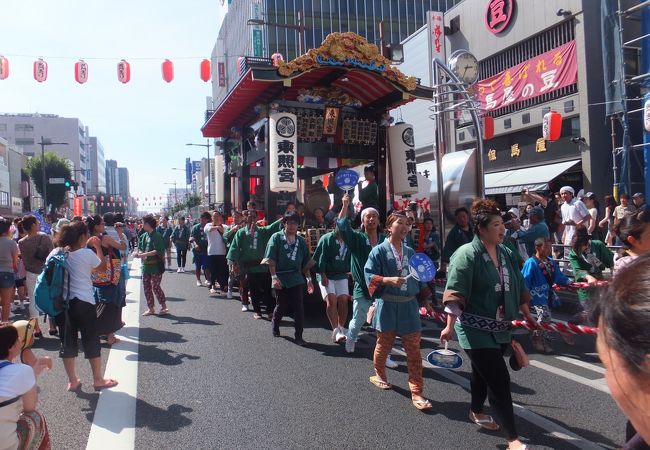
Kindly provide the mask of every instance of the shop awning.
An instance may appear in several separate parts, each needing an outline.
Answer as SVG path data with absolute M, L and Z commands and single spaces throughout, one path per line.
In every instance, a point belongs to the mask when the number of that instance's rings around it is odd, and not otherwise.
M 485 195 L 508 194 L 519 194 L 525 187 L 532 191 L 539 191 L 548 189 L 549 182 L 580 162 L 580 160 L 569 161 L 545 165 L 485 174 Z

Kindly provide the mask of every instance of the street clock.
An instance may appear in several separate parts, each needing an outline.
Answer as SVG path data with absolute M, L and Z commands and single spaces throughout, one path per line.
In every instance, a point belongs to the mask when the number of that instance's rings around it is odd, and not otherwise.
M 448 66 L 453 73 L 464 83 L 469 85 L 473 84 L 477 81 L 479 74 L 479 63 L 475 56 L 467 50 L 458 50 L 451 54 L 448 64 Z

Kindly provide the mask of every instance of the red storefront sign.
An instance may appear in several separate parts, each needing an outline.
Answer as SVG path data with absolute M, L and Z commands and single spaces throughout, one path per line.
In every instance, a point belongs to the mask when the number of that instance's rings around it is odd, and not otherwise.
M 217 66 L 218 68 L 218 80 L 219 86 L 225 86 L 226 82 L 225 65 L 223 62 L 219 62 Z
M 492 77 L 477 82 L 477 92 L 482 110 L 491 111 L 539 96 L 573 84 L 577 82 L 577 62 L 575 41 L 570 42 L 510 68 Z
M 509 24 L 513 16 L 515 5 L 515 0 L 490 0 L 487 5 L 485 15 L 485 24 L 489 31 L 494 34 L 502 33 Z

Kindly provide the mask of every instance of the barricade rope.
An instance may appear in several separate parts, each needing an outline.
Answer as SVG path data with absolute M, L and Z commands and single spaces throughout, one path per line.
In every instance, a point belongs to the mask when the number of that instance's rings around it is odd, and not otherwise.
M 589 334 L 593 335 L 597 334 L 598 329 L 595 327 L 590 327 L 581 325 L 557 323 L 556 322 L 548 323 L 529 322 L 524 320 L 513 320 L 511 323 L 511 328 L 523 328 L 530 331 L 535 330 L 542 330 L 553 331 L 561 333 L 582 334 Z M 420 308 L 420 317 L 433 319 L 441 322 L 446 323 L 447 319 L 447 314 L 435 311 L 431 314 L 428 314 L 425 308 Z
M 575 282 L 568 285 L 559 285 L 555 284 L 552 286 L 553 290 L 558 291 L 575 291 L 579 289 L 590 288 L 594 288 L 603 287 L 608 285 L 609 281 L 605 280 L 599 280 L 594 283 L 590 284 L 586 282 Z M 447 281 L 446 279 L 435 279 L 429 282 L 430 284 L 434 284 L 438 286 L 445 286 Z

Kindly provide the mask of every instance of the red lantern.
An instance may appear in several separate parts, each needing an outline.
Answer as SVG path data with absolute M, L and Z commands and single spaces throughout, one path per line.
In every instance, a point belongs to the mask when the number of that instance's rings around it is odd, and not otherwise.
M 80 84 L 87 82 L 88 78 L 88 64 L 84 60 L 80 60 L 75 63 L 75 80 Z
M 543 118 L 543 122 L 542 126 L 543 130 L 543 136 L 545 140 L 551 141 L 555 141 L 559 139 L 561 135 L 562 121 L 562 117 L 560 113 L 552 111 L 545 114 Z
M 279 67 L 281 62 L 285 61 L 284 60 L 282 54 L 278 53 L 275 53 L 271 55 L 272 63 L 274 67 Z
M 204 82 L 208 82 L 211 78 L 211 64 L 209 60 L 205 59 L 201 61 L 200 66 L 200 77 Z
M 117 73 L 118 81 L 125 84 L 129 82 L 130 80 L 130 65 L 126 60 L 122 59 L 117 65 Z
M 483 140 L 491 140 L 494 136 L 494 118 L 490 116 L 484 116 L 481 118 L 481 122 L 482 136 Z
M 169 83 L 173 80 L 174 76 L 174 70 L 172 61 L 165 59 L 165 60 L 162 64 L 162 72 L 163 80 Z
M 43 82 L 47 79 L 48 67 L 47 63 L 41 58 L 40 58 L 34 62 L 33 69 L 33 73 L 35 80 L 39 82 Z
M 9 75 L 9 62 L 7 58 L 1 55 L 0 56 L 0 80 L 2 80 L 6 79 Z

